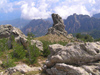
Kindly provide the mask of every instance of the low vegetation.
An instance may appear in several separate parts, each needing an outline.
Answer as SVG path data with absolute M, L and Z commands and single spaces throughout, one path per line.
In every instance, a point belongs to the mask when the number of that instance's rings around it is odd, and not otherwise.
M 81 40 L 85 42 L 93 42 L 94 41 L 93 37 L 87 34 L 83 35 L 81 33 L 77 33 L 76 36 L 76 38 Z
M 33 65 L 37 63 L 38 64 L 37 62 L 39 57 L 42 57 L 41 60 L 47 57 L 50 53 L 49 49 L 48 48 L 49 45 L 56 44 L 66 45 L 67 44 L 66 40 L 64 43 L 64 40 L 62 41 L 63 40 L 59 41 L 54 41 L 52 38 L 51 41 L 48 41 L 48 39 L 46 39 L 48 35 L 46 35 L 46 38 L 43 38 L 47 40 L 41 40 L 43 44 L 43 51 L 39 51 L 39 50 L 36 46 L 36 44 L 32 45 L 31 46 L 31 41 L 34 37 L 35 36 L 31 33 L 28 33 L 28 35 L 27 39 L 28 39 L 27 43 L 27 47 L 25 49 L 22 44 L 19 44 L 15 42 L 14 37 L 14 36 L 11 37 L 12 43 L 12 49 L 9 49 L 8 46 L 8 42 L 7 44 L 8 39 L 6 38 L 0 39 L 0 47 L 1 45 L 0 51 L 0 55 L 1 59 L 0 60 L 4 61 L 3 62 L 3 64 L 1 65 L 3 68 L 7 68 L 10 67 L 15 66 L 17 62 L 21 62 L 31 65 Z M 61 36 L 60 39 L 63 38 L 61 39 L 65 38 Z M 59 40 L 58 38 L 57 40 Z
M 33 65 L 37 63 L 38 64 L 37 62 L 39 57 L 43 57 L 42 58 L 41 60 L 47 57 L 50 53 L 49 49 L 48 48 L 49 45 L 56 44 L 60 44 L 65 46 L 69 41 L 70 40 L 62 36 L 57 37 L 59 36 L 55 35 L 51 37 L 50 36 L 52 35 L 46 35 L 44 38 L 44 36 L 36 38 L 34 38 L 34 35 L 30 33 L 29 32 L 27 39 L 28 39 L 27 43 L 27 47 L 25 49 L 22 44 L 19 44 L 15 42 L 14 37 L 13 35 L 12 38 L 11 38 L 13 42 L 12 43 L 12 49 L 9 49 L 8 46 L 8 42 L 7 44 L 8 39 L 6 38 L 0 39 L 0 47 L 1 45 L 0 52 L 0 58 L 1 56 L 0 60 L 4 61 L 3 62 L 3 64 L 1 65 L 3 68 L 7 68 L 10 67 L 15 66 L 16 62 L 20 62 L 18 61 L 25 63 L 30 64 L 28 65 Z M 79 33 L 77 34 L 76 35 L 77 38 L 82 40 L 86 42 L 88 41 L 91 42 L 95 40 L 89 35 L 83 35 Z M 31 41 L 33 38 L 36 39 L 40 40 L 43 44 L 43 51 L 40 51 L 36 46 L 36 44 L 32 45 L 31 46 Z M 95 41 L 99 40 L 100 40 L 100 39 L 98 39 Z
M 29 39 L 27 43 L 28 45 L 26 50 L 23 46 L 23 45 L 16 43 L 13 36 L 11 37 L 13 38 L 11 38 L 13 42 L 12 43 L 12 49 L 9 49 L 8 47 L 8 43 L 6 42 L 9 40 L 5 38 L 1 39 L 0 40 L 0 47 L 1 45 L 0 51 L 0 55 L 1 59 L 0 60 L 4 61 L 3 62 L 3 64 L 1 65 L 3 68 L 7 68 L 10 67 L 15 66 L 15 62 L 19 62 L 19 61 L 29 64 L 33 64 L 37 62 L 37 59 L 40 55 L 41 54 L 39 50 L 34 43 L 34 45 L 31 45 L 30 41 Z M 28 38 L 30 39 L 30 35 Z
M 34 37 L 35 40 L 46 41 L 53 43 L 56 42 L 56 43 L 61 42 L 70 42 L 71 40 L 62 35 L 59 35 L 59 36 L 55 34 L 56 35 L 50 34 L 43 36 L 35 38 Z

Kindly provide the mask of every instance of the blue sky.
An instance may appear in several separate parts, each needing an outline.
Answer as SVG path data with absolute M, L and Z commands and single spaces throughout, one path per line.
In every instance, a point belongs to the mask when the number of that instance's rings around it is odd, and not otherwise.
M 60 15 L 63 19 L 67 18 L 68 16 L 73 14 L 74 13 L 88 15 L 92 16 L 93 14 L 100 13 L 100 0 L 0 0 L 0 21 L 3 20 L 9 20 L 18 18 L 29 19 L 41 19 L 41 18 L 45 19 L 51 17 L 52 12 L 53 13 L 56 13 Z

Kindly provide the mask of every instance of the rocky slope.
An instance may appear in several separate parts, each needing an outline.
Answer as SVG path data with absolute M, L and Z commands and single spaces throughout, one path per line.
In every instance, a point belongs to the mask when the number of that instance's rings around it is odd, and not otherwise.
M 100 19 L 88 16 L 89 15 L 80 15 L 74 14 L 68 17 L 68 18 L 64 20 L 65 30 L 69 33 L 73 33 L 84 32 L 88 33 L 87 32 L 95 30 L 100 30 Z M 52 22 L 47 20 L 37 19 L 38 20 L 33 20 L 26 26 L 21 30 L 26 34 L 29 32 L 31 32 L 37 36 L 40 36 L 45 35 L 48 30 L 48 28 L 52 26 Z
M 74 14 L 68 17 L 68 18 L 64 20 L 64 22 L 66 26 L 66 30 L 70 33 L 84 32 L 93 31 L 91 30 L 97 29 L 95 30 L 100 30 L 100 19 L 94 18 L 87 15 L 80 15 Z
M 50 75 L 100 75 L 100 42 L 91 42 L 93 43 L 88 42 L 86 43 L 70 43 L 65 46 L 60 45 L 58 44 L 50 45 L 49 48 L 51 52 L 51 53 L 48 57 L 48 59 L 46 63 L 46 65 L 44 65 L 44 70 Z
M 27 25 L 23 28 L 22 29 L 23 33 L 27 35 L 28 32 L 32 32 L 32 33 L 36 35 L 34 36 L 41 36 L 46 34 L 48 29 L 52 24 L 51 22 L 46 20 L 40 19 L 34 20 L 36 19 L 33 20 Z
M 12 38 L 11 40 L 12 34 L 15 38 L 15 41 L 20 44 L 22 44 L 25 48 L 27 45 L 27 36 L 25 36 L 21 30 L 8 24 L 9 25 L 0 25 L 0 38 L 9 38 L 8 43 L 9 48 L 13 47 L 12 46 L 11 41 L 12 43 Z M 41 50 L 43 50 L 43 45 L 41 41 L 35 40 L 31 40 L 31 44 L 33 45 L 35 43 L 37 47 Z

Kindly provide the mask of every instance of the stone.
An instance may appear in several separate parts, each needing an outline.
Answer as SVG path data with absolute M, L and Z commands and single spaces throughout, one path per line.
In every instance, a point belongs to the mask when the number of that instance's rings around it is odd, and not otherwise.
M 43 43 L 41 41 L 37 40 L 31 40 L 31 45 L 37 44 L 36 45 L 36 47 L 40 49 L 42 52 L 43 50 Z
M 68 39 L 72 39 L 73 37 L 73 35 L 72 34 L 68 34 L 67 37 Z
M 3 63 L 0 59 L 0 65 Z
M 48 33 L 46 34 L 54 34 L 67 36 L 67 31 L 65 30 L 65 26 L 63 21 L 61 17 L 57 14 L 52 14 L 53 23 L 54 23 L 52 27 L 48 29 Z
M 49 45 L 49 49 L 51 53 L 48 57 L 47 61 L 46 62 L 46 63 L 43 68 L 48 74 L 53 75 L 100 75 L 100 42 L 92 42 L 80 43 L 76 42 L 74 43 L 70 43 L 65 46 L 59 45 L 60 44 Z
M 41 67 L 31 67 L 25 64 L 19 64 L 14 67 L 8 68 L 4 73 L 4 75 L 7 74 L 7 75 L 11 75 L 16 72 L 18 71 L 22 73 L 23 74 L 24 74 L 31 71 L 40 71 L 41 69 Z

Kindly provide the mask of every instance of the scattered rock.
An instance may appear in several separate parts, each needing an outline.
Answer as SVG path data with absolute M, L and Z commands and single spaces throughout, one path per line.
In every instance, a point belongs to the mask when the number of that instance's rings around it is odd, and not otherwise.
M 100 75 L 100 42 L 87 42 L 85 43 L 70 43 L 65 46 L 59 45 L 60 44 L 49 45 L 49 49 L 51 52 L 51 53 L 48 57 L 48 59 L 46 63 L 46 65 L 44 65 L 44 69 L 48 74 L 53 75 Z
M 57 14 L 52 14 L 52 18 L 54 23 L 52 27 L 48 29 L 48 33 L 46 34 L 54 34 L 67 36 L 67 31 L 65 30 L 65 26 L 63 21 L 61 17 Z
M 3 63 L 0 59 L 0 65 Z
M 72 34 L 68 34 L 67 37 L 68 39 L 72 39 L 73 37 L 73 35 Z
M 43 43 L 41 41 L 37 40 L 31 40 L 31 45 L 37 44 L 36 45 L 36 47 L 40 49 L 41 50 L 43 50 Z
M 41 67 L 29 67 L 28 65 L 24 64 L 18 64 L 17 66 L 13 67 L 7 69 L 4 74 L 11 75 L 16 72 L 18 71 L 22 73 L 23 74 L 24 74 L 31 71 L 40 71 L 41 69 Z

